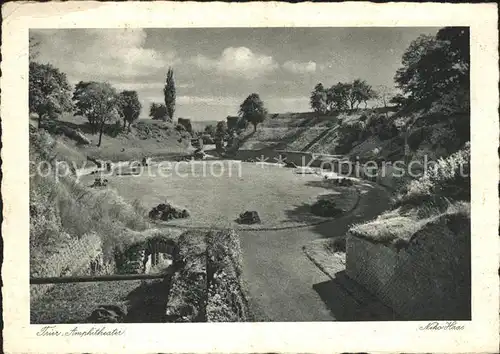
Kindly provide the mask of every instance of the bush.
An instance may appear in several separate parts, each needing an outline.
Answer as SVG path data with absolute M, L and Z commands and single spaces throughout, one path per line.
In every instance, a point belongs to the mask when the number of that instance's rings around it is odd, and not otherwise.
M 114 123 L 107 126 L 106 130 L 106 134 L 112 137 L 116 137 L 121 133 L 123 128 L 122 123 L 118 120 L 117 119 Z
M 350 187 L 354 185 L 354 183 L 351 179 L 347 178 L 341 178 L 329 179 L 326 177 L 325 176 L 325 180 L 329 182 L 331 184 L 335 186 L 344 187 Z
M 66 240 L 62 227 L 61 217 L 57 208 L 57 203 L 53 203 L 57 196 L 57 186 L 55 182 L 45 177 L 41 177 L 38 179 L 32 179 L 30 185 L 30 250 L 41 249 L 53 250 Z
M 439 159 L 434 168 L 430 168 L 421 178 L 412 181 L 407 185 L 403 187 L 398 196 L 395 205 L 397 207 L 407 204 L 416 206 L 427 202 L 429 203 L 440 204 L 443 199 L 450 200 L 470 200 L 470 145 L 468 142 L 464 148 L 444 159 Z
M 213 136 L 208 135 L 204 134 L 206 135 L 202 135 L 202 138 L 203 144 L 214 144 L 215 142 L 213 138 L 211 137 Z

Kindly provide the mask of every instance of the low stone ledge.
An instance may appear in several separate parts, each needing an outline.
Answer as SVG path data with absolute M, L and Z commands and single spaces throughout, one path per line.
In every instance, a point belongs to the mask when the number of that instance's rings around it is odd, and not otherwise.
M 188 231 L 181 235 L 178 240 L 179 252 L 179 258 L 182 263 L 180 270 L 173 277 L 165 313 L 165 322 L 206 322 L 206 316 L 205 312 L 207 300 L 207 284 L 206 251 L 205 232 L 197 231 Z
M 422 225 L 408 238 L 405 247 L 395 247 L 350 234 L 347 239 L 347 254 L 346 269 L 347 275 L 373 293 L 385 304 L 390 307 L 404 319 L 411 320 L 465 320 L 471 317 L 471 291 L 470 276 L 471 272 L 470 245 L 470 215 L 458 214 L 445 214 L 432 218 Z

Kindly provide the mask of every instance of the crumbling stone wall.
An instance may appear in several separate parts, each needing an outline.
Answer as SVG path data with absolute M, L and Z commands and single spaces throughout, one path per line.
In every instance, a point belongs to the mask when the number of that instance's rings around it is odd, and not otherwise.
M 240 281 L 242 270 L 241 249 L 238 235 L 232 229 L 227 231 L 211 232 L 207 234 L 207 266 L 209 285 L 207 306 L 206 310 L 207 322 L 234 322 L 249 321 L 251 317 L 249 313 L 245 295 Z
M 459 215 L 444 215 L 430 222 L 414 234 L 406 246 L 398 250 L 394 247 L 388 246 L 351 235 L 347 239 L 347 252 L 346 269 L 347 275 L 362 285 L 368 290 L 379 297 L 381 301 L 390 307 L 404 319 L 411 320 L 461 320 L 470 319 L 471 312 L 470 225 L 471 220 Z

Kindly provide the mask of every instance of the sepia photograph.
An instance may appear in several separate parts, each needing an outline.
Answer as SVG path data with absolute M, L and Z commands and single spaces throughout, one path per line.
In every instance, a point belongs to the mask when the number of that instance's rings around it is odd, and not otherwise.
M 3 237 L 2 296 L 5 352 L 194 353 L 327 353 L 372 352 L 418 353 L 497 352 L 500 344 L 500 182 L 497 6 L 491 4 L 341 3 L 337 4 L 258 2 L 248 4 L 184 2 L 72 2 L 12 3 L 2 6 L 1 95 Z
M 468 27 L 409 27 L 275 28 L 247 28 L 33 29 L 29 31 L 30 193 L 30 323 L 103 323 L 324 321 L 471 320 L 470 135 L 470 64 Z

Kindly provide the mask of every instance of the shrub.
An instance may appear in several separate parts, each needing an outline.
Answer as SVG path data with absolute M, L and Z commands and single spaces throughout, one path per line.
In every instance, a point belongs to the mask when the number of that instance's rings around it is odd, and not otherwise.
M 214 144 L 215 142 L 211 135 L 204 134 L 203 136 L 202 134 L 202 138 L 203 144 Z
M 38 131 L 38 130 L 30 125 L 29 130 L 30 154 L 30 162 L 35 160 L 40 161 L 51 161 L 54 157 L 54 150 L 57 143 L 50 135 L 49 133 L 43 130 Z
M 117 120 L 106 128 L 106 133 L 112 137 L 116 137 L 121 133 L 123 128 L 121 122 L 118 120 Z
M 178 125 L 182 125 L 188 133 L 193 133 L 193 130 L 192 125 L 190 119 L 180 118 L 178 118 Z
M 237 276 L 241 275 L 241 271 L 242 256 L 240 243 L 238 235 L 234 231 L 230 230 L 229 231 L 211 232 L 206 235 L 206 240 L 210 253 L 214 256 L 210 259 L 212 266 L 216 269 L 221 269 L 225 267 L 230 263 L 234 265 Z
M 350 187 L 354 185 L 354 182 L 350 179 L 346 178 L 342 178 L 328 179 L 325 175 L 325 180 L 329 183 L 335 186 L 344 187 Z

